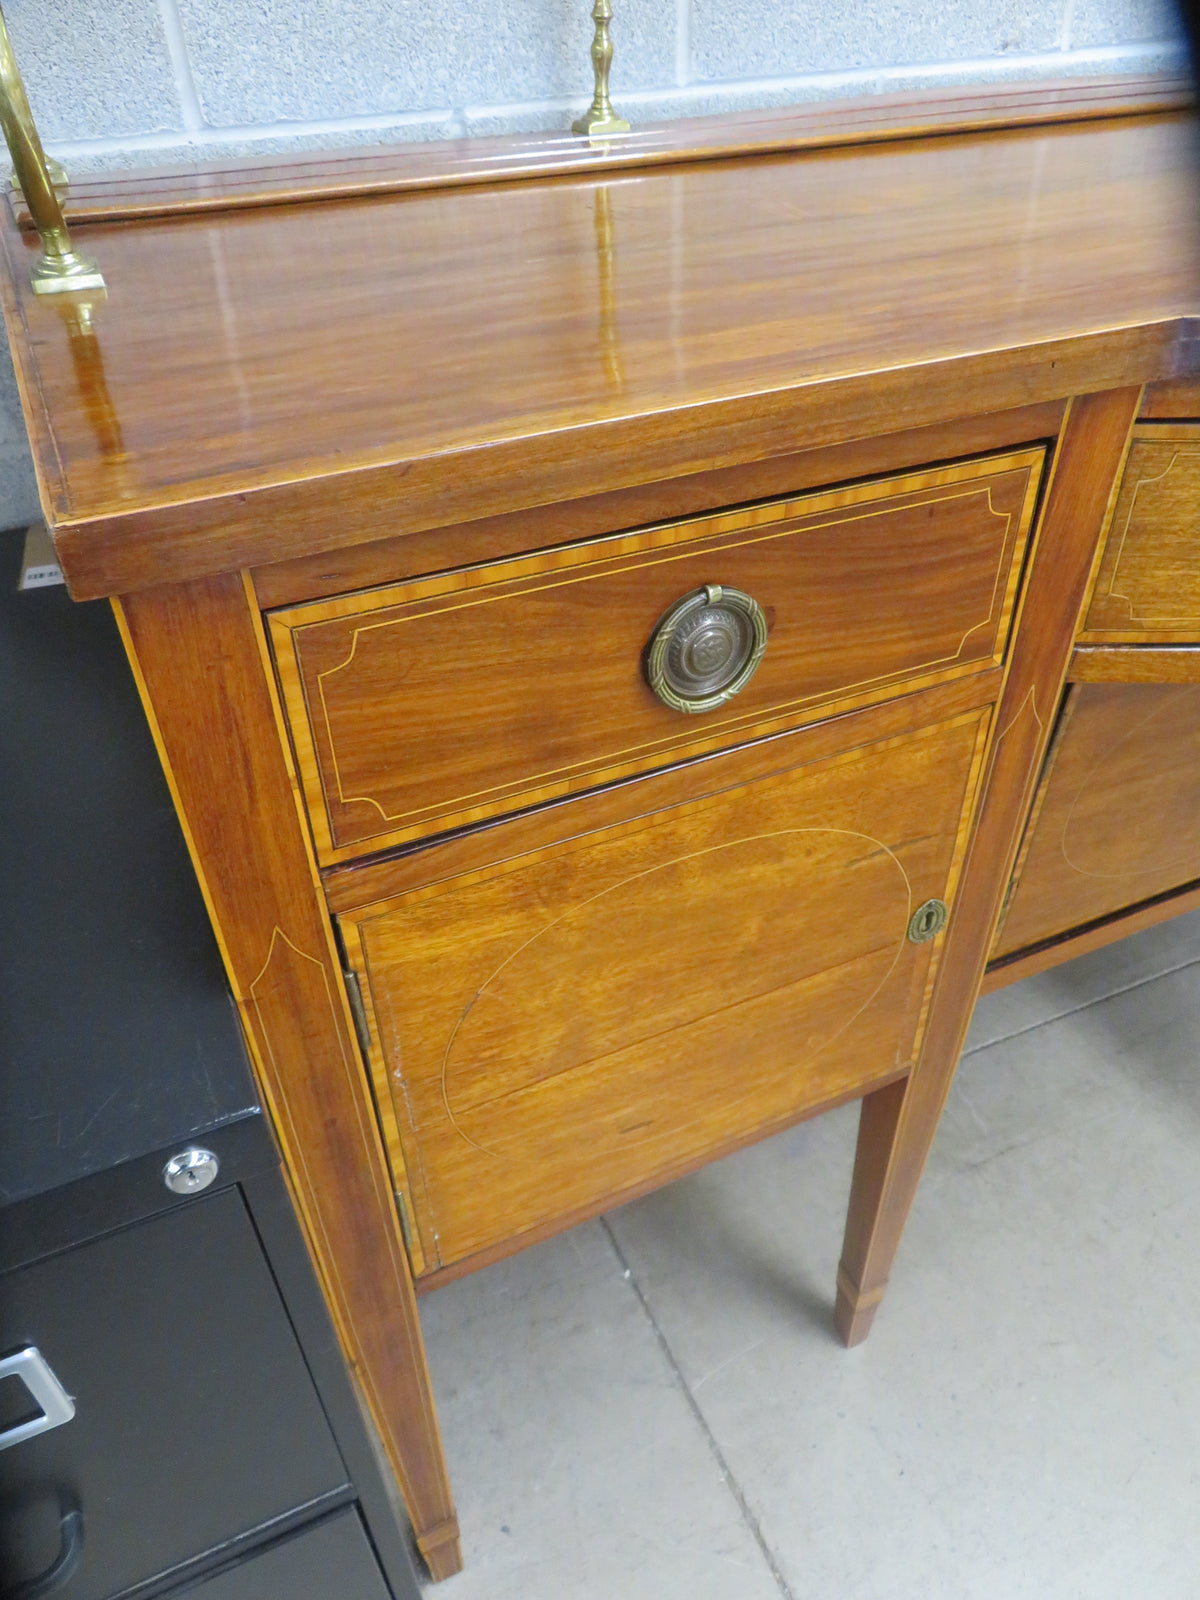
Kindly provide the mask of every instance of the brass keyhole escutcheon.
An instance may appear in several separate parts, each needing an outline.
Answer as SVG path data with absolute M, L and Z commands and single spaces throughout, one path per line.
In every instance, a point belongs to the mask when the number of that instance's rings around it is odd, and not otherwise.
M 942 900 L 934 898 L 926 901 L 913 913 L 908 926 L 907 937 L 913 943 L 926 942 L 935 938 L 945 925 L 948 914 L 948 908 Z
M 646 651 L 646 675 L 650 688 L 663 703 L 678 711 L 698 714 L 726 703 L 745 687 L 761 662 L 767 643 L 767 622 L 761 607 L 746 593 L 719 585 L 706 585 L 682 597 L 658 621 Z

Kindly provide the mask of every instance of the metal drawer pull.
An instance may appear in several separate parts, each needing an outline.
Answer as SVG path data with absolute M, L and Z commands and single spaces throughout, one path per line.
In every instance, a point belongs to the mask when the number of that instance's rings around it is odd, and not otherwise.
M 767 642 L 767 621 L 761 608 L 753 598 L 739 590 L 707 584 L 678 600 L 657 623 L 646 653 L 646 673 L 650 688 L 664 704 L 684 713 L 699 713 L 721 706 L 743 689 L 761 663 Z
M 43 1414 L 26 1422 L 17 1424 L 0 1434 L 0 1451 L 68 1422 L 75 1415 L 75 1405 L 36 1346 L 30 1345 L 20 1351 L 0 1360 L 0 1379 L 15 1376 L 23 1382 Z
M 69 1489 L 60 1488 L 57 1494 L 60 1517 L 59 1527 L 60 1541 L 59 1553 L 49 1568 L 37 1576 L 0 1590 L 0 1600 L 40 1600 L 62 1588 L 73 1574 L 82 1555 L 84 1542 L 84 1522 L 82 1512 Z

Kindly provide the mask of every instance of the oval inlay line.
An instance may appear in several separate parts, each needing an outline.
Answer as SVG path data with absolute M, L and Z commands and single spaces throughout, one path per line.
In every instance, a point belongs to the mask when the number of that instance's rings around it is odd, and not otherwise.
M 890 978 L 904 952 L 913 894 L 904 867 L 886 843 L 852 829 L 802 828 L 759 833 L 660 862 L 626 878 L 562 912 L 515 949 L 480 986 L 457 1020 L 443 1052 L 440 1087 L 445 1113 L 460 1138 L 483 1155 L 512 1160 L 472 1124 L 486 1117 L 491 1106 L 542 1086 L 632 1055 L 638 1058 L 619 1147 L 628 1148 L 630 1135 L 649 1125 L 647 1138 L 661 1135 L 665 1123 L 639 1109 L 655 1082 L 644 1058 L 721 1016 L 728 1026 L 736 1009 L 768 1001 L 822 977 L 847 987 L 834 1029 L 807 1043 L 806 1058 L 829 1048 L 869 1006 Z M 541 995 L 548 993 L 550 1045 L 526 1077 L 472 1102 L 455 1080 L 455 1057 L 462 1057 L 476 1028 L 496 1027 L 495 1041 L 482 1041 L 483 1055 L 512 1039 L 513 1059 L 536 1030 Z M 872 908 L 887 901 L 886 931 L 880 917 L 849 919 L 838 929 L 817 922 L 841 910 L 819 880 L 842 877 L 873 861 L 876 878 L 863 892 Z M 597 1013 L 579 1013 L 553 984 L 558 950 L 566 971 L 578 971 L 590 936 L 599 942 L 589 987 L 605 999 Z M 745 955 L 756 942 L 780 961 L 779 950 L 797 951 L 795 966 L 758 989 L 759 966 Z M 622 938 L 621 904 L 634 885 L 639 925 L 651 947 L 644 954 Z M 673 1135 L 712 1112 L 713 1106 L 682 1103 L 667 1124 Z M 844 844 L 844 853 L 815 863 L 798 842 L 823 838 Z M 523 1022 L 519 1031 L 501 1014 L 493 1022 L 481 1012 L 494 995 Z M 757 1089 L 723 1082 L 719 1099 L 727 1108 Z M 695 929 L 703 969 L 688 969 L 688 929 Z M 723 999 L 692 1013 L 688 991 L 713 993 Z M 793 866 L 794 891 L 782 901 L 778 875 Z M 513 1107 L 513 1141 L 522 1140 L 522 1115 Z M 702 921 L 706 910 L 727 920 L 716 929 Z M 644 960 L 649 993 L 635 981 Z M 477 1091 L 488 1082 L 487 1066 L 473 1081 Z M 615 1141 L 596 1128 L 596 1148 Z M 664 874 L 680 878 L 676 900 Z M 786 944 L 794 930 L 804 933 L 804 943 Z M 656 876 L 662 884 L 657 898 L 647 887 Z M 541 1071 L 556 1055 L 574 1057 Z M 770 919 L 770 947 L 759 920 Z M 511 980 L 507 994 L 496 996 L 503 978 Z M 805 895 L 805 871 L 813 882 L 811 899 Z M 788 842 L 795 844 L 794 860 L 788 861 Z M 803 1069 L 798 1059 L 787 1072 Z

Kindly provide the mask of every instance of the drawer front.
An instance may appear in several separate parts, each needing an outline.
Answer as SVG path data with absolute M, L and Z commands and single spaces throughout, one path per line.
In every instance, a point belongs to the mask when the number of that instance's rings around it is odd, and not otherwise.
M 355 1511 L 346 1509 L 318 1526 L 285 1540 L 186 1591 L 188 1600 L 334 1600 L 390 1600 L 390 1595 Z
M 993 951 L 993 958 L 1012 954 L 1200 879 L 1200 686 L 1087 684 L 1073 687 L 1042 785 L 1015 889 Z
M 312 1505 L 335 1505 L 349 1494 L 346 1473 L 282 1303 L 238 1193 L 227 1189 L 0 1278 L 0 1354 L 34 1344 L 75 1404 L 71 1420 L 0 1451 L 0 1565 L 11 1582 L 35 1580 L 77 1550 L 77 1558 L 52 1591 L 63 1600 L 100 1600 L 170 1572 L 188 1571 L 216 1550 L 228 1555 L 240 1539 Z M 7 1405 L 18 1405 L 17 1379 L 9 1378 Z
M 662 765 L 681 756 L 730 746 L 753 732 L 992 667 L 1003 655 L 1042 459 L 1041 449 L 698 518 L 275 613 L 271 625 L 281 684 L 320 856 L 327 863 Z M 648 685 L 644 657 L 656 624 L 676 601 L 708 584 L 750 594 L 764 614 L 768 642 L 760 666 L 741 692 L 724 704 L 695 715 L 660 702 Z
M 937 941 L 910 941 L 909 921 L 923 901 L 952 897 L 987 716 L 978 710 L 933 728 L 803 765 L 796 733 L 699 764 L 694 799 L 503 861 L 507 823 L 494 830 L 496 865 L 438 881 L 437 847 L 425 853 L 430 882 L 341 918 L 343 936 L 367 1003 L 373 1071 L 419 1231 L 419 1271 L 444 1266 L 534 1229 L 579 1216 L 818 1108 L 901 1075 L 911 1060 Z M 762 773 L 768 751 L 771 772 L 744 782 L 751 759 Z
M 1200 423 L 1185 424 L 1139 424 L 1134 435 L 1085 626 L 1085 637 L 1116 642 L 1200 640 Z

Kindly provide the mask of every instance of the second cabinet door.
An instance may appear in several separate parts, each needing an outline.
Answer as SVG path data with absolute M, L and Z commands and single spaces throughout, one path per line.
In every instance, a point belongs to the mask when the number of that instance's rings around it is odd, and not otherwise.
M 993 959 L 1008 956 L 1113 916 L 1200 878 L 1200 685 L 1132 684 L 1077 684 L 1070 691 L 1042 781 L 1008 909 L 994 944 Z
M 804 735 L 786 735 L 629 787 L 627 821 L 589 828 L 589 800 L 573 801 L 548 816 L 559 838 L 538 849 L 527 818 L 489 830 L 490 863 L 468 871 L 439 867 L 439 846 L 396 866 L 410 888 L 342 917 L 343 935 L 368 1003 L 376 1080 L 419 1229 L 418 1271 L 450 1264 L 528 1232 L 572 1220 L 802 1115 L 903 1075 L 913 1057 L 937 940 L 913 942 L 909 923 L 924 901 L 952 899 L 986 722 L 979 710 L 930 728 L 806 762 Z

